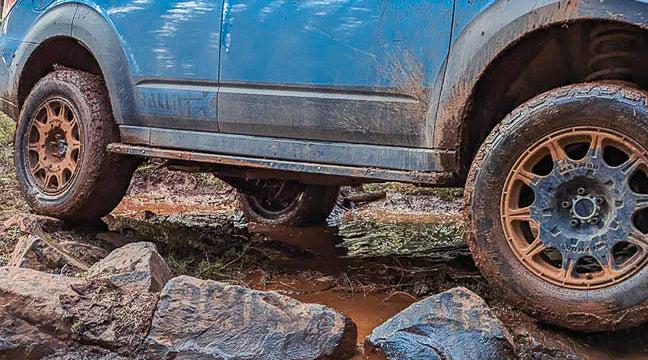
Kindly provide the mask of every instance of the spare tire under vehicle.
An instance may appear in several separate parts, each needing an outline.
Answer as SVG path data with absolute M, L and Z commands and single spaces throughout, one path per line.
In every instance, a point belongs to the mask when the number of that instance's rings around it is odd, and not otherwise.
M 239 200 L 240 208 L 249 220 L 253 222 L 268 225 L 291 226 L 299 226 L 319 225 L 323 224 L 335 205 L 339 194 L 339 187 L 332 186 L 305 184 L 294 181 L 284 180 L 260 180 L 246 185 L 247 191 L 239 191 Z
M 546 322 L 574 330 L 599 331 L 626 328 L 648 321 L 648 192 L 648 96 L 642 91 L 627 87 L 602 83 L 589 83 L 570 86 L 554 90 L 534 98 L 511 113 L 489 136 L 479 151 L 470 171 L 466 188 L 467 242 L 482 273 L 503 296 L 528 313 Z

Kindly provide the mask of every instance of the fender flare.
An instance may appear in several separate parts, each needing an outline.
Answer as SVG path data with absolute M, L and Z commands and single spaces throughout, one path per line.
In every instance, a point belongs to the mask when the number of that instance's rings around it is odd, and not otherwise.
M 648 2 L 637 0 L 600 1 L 596 0 L 542 0 L 538 1 L 516 0 L 497 0 L 468 24 L 453 43 L 448 57 L 446 74 L 440 97 L 434 131 L 433 148 L 446 149 L 460 149 L 465 129 L 465 117 L 470 107 L 473 94 L 481 77 L 498 58 L 501 53 L 516 44 L 530 33 L 547 27 L 558 26 L 581 20 L 610 20 L 624 22 L 644 28 L 648 28 Z
M 24 67 L 34 52 L 42 44 L 51 39 L 65 37 L 76 40 L 90 52 L 96 59 L 102 72 L 109 94 L 115 120 L 118 124 L 122 124 L 124 119 L 135 114 L 136 105 L 132 84 L 130 66 L 122 44 L 115 29 L 107 18 L 94 9 L 83 4 L 68 2 L 53 7 L 47 10 L 37 21 L 25 38 L 23 43 L 16 52 L 16 58 L 10 75 L 11 83 L 11 89 L 9 95 L 18 105 L 18 88 L 23 71 L 29 70 Z

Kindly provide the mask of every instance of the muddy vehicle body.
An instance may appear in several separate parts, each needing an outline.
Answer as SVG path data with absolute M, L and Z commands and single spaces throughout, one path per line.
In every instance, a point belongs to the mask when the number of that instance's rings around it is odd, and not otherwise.
M 204 1 L 4 0 L 1 36 L 0 94 L 2 110 L 16 120 L 16 170 L 26 199 L 37 212 L 74 221 L 92 220 L 110 212 L 123 197 L 135 168 L 143 157 L 163 158 L 176 169 L 211 172 L 239 189 L 241 206 L 252 220 L 274 224 L 302 225 L 323 220 L 336 202 L 339 186 L 393 180 L 429 186 L 466 186 L 467 241 L 483 274 L 519 307 L 542 320 L 572 329 L 594 331 L 629 327 L 648 320 L 648 96 L 648 2 L 632 0 L 602 1 L 515 0 L 315 1 L 210 0 Z

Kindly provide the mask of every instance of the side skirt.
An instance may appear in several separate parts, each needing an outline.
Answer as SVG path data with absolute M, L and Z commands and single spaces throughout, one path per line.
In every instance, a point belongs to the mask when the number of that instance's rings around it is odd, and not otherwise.
M 184 150 L 256 158 L 283 160 L 309 163 L 328 164 L 357 167 L 366 167 L 406 171 L 437 172 L 452 171 L 456 159 L 455 152 L 441 150 L 367 144 L 306 140 L 199 131 L 178 130 L 138 126 L 120 126 L 122 142 L 134 145 L 142 145 L 151 147 Z
M 109 144 L 108 150 L 114 153 L 137 156 L 162 158 L 174 160 L 203 163 L 222 166 L 246 168 L 255 170 L 296 173 L 308 174 L 316 176 L 345 178 L 353 180 L 364 180 L 368 182 L 385 181 L 405 182 L 428 185 L 443 185 L 451 183 L 453 179 L 453 172 L 421 172 L 371 168 L 367 167 L 345 166 L 270 159 L 256 158 L 217 154 L 203 152 L 167 149 L 118 143 Z

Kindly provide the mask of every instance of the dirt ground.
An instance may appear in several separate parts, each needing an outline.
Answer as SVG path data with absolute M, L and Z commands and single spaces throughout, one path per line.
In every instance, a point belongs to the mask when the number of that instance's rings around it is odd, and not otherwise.
M 345 204 L 333 212 L 328 226 L 305 228 L 267 228 L 248 223 L 237 209 L 236 193 L 232 188 L 208 174 L 187 174 L 168 171 L 162 162 L 152 162 L 141 167 L 134 178 L 128 195 L 114 212 L 105 218 L 106 228 L 67 228 L 51 230 L 50 236 L 79 239 L 111 249 L 120 245 L 125 238 L 155 241 L 176 275 L 184 274 L 244 285 L 265 290 L 275 290 L 303 301 L 325 304 L 347 315 L 358 325 L 359 347 L 357 359 L 371 359 L 362 354 L 361 343 L 373 328 L 419 299 L 458 286 L 467 287 L 483 297 L 513 334 L 519 356 L 524 359 L 648 359 L 648 326 L 615 333 L 579 334 L 548 327 L 506 305 L 501 295 L 480 276 L 462 239 L 461 190 L 436 190 L 398 184 L 366 185 L 363 192 L 385 193 L 384 198 L 368 203 Z M 29 210 L 19 196 L 11 162 L 11 141 L 12 125 L 5 120 L 0 120 L 0 223 Z M 4 265 L 19 235 L 19 229 L 8 228 L 0 237 L 0 266 Z M 356 194 L 359 189 L 347 189 L 347 194 Z

